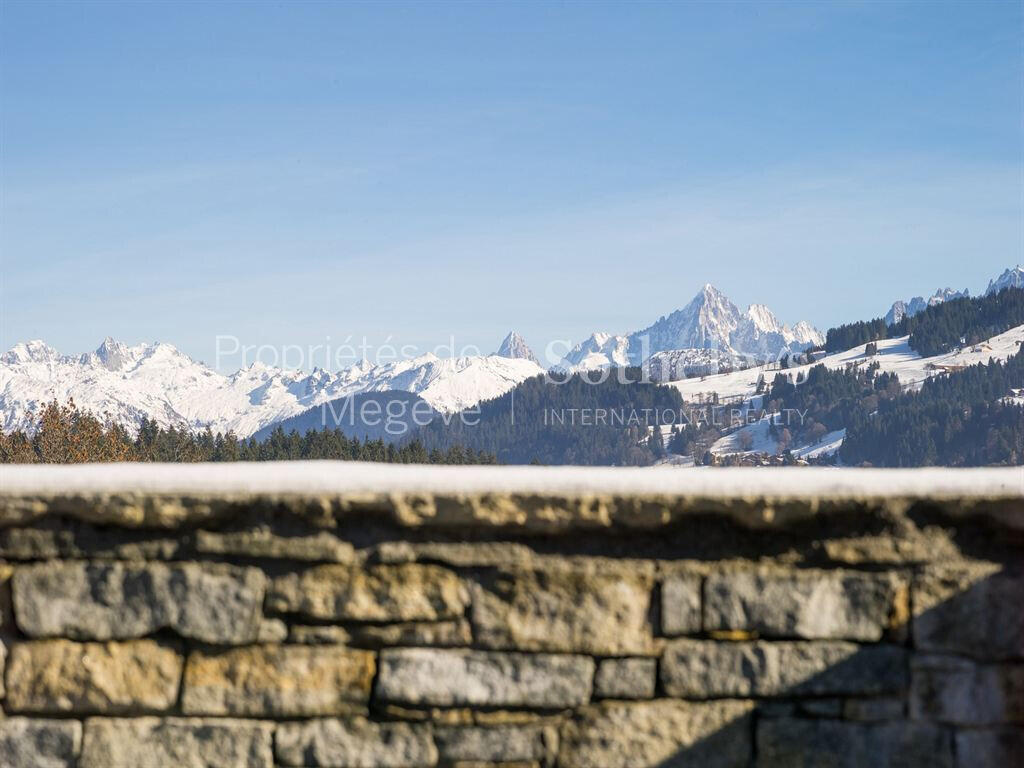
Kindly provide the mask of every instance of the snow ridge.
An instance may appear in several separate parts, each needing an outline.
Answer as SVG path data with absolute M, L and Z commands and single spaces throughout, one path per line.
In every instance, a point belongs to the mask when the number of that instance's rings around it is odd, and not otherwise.
M 239 437 L 247 437 L 263 427 L 333 399 L 363 392 L 397 389 L 417 393 L 438 411 L 454 412 L 501 395 L 523 381 L 544 372 L 534 360 L 491 356 L 440 358 L 432 354 L 376 365 L 361 362 L 333 374 L 318 367 L 309 374 L 255 363 L 226 377 L 165 343 L 127 345 L 108 338 L 94 351 L 77 357 L 63 356 L 40 340 L 19 344 L 0 357 L 0 428 L 31 430 L 37 416 L 48 402 L 74 400 L 77 406 L 110 423 L 119 423 L 132 431 L 145 416 L 163 426 L 199 431 L 208 427 L 215 432 L 234 431 Z

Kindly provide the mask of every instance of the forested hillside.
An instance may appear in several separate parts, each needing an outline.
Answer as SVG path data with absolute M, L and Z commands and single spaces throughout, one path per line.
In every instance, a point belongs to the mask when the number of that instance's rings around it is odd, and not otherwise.
M 1024 463 L 1024 407 L 1007 397 L 1013 389 L 1024 387 L 1024 352 L 1019 352 L 1004 363 L 992 362 L 928 379 L 919 391 L 880 400 L 876 413 L 853 412 L 848 417 L 846 438 L 839 454 L 844 463 L 899 467 L 942 465 L 946 466 L 1017 465 Z
M 657 412 L 671 412 L 677 419 L 684 404 L 677 390 L 648 383 L 623 383 L 618 380 L 618 371 L 611 371 L 602 383 L 590 383 L 577 374 L 557 384 L 541 378 L 528 380 L 505 396 L 482 404 L 478 414 L 466 414 L 451 419 L 448 425 L 440 418 L 421 430 L 418 437 L 426 447 L 446 450 L 453 445 L 460 444 L 476 451 L 495 455 L 500 463 L 523 463 L 605 465 L 647 465 L 661 455 L 660 441 L 648 439 L 649 428 L 658 418 Z
M 876 411 L 880 402 L 899 394 L 900 386 L 896 375 L 878 372 L 876 365 L 858 369 L 832 370 L 821 364 L 810 368 L 804 381 L 794 382 L 789 375 L 778 373 L 762 406 L 770 413 L 788 413 L 793 416 L 781 423 L 771 425 L 771 433 L 783 448 L 799 443 L 812 442 L 827 433 L 848 427 L 853 421 Z
M 1009 288 L 999 292 L 980 297 L 954 299 L 928 307 L 916 315 L 905 317 L 897 323 L 888 327 L 882 318 L 857 322 L 830 329 L 826 335 L 825 350 L 831 353 L 853 348 L 871 341 L 909 335 L 910 347 L 924 357 L 942 354 L 962 345 L 973 345 L 1024 323 L 1024 289 Z
M 862 369 L 831 370 L 822 365 L 811 368 L 805 381 L 795 383 L 785 374 L 778 374 L 763 405 L 769 413 L 797 413 L 801 415 L 769 428 L 781 447 L 811 442 L 834 430 L 846 429 L 846 436 L 838 455 L 844 464 L 900 467 L 939 465 L 951 466 L 1012 465 L 1024 463 L 1024 407 L 1008 395 L 1024 386 L 1024 352 L 1019 352 L 1004 363 L 994 361 L 927 379 L 919 392 L 903 392 L 896 375 L 878 372 L 876 364 Z

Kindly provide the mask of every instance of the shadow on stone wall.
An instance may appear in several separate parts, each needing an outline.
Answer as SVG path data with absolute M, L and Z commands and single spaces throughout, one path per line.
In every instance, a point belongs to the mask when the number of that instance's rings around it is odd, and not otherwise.
M 661 768 L 745 768 L 752 765 L 766 768 L 904 766 L 1009 768 L 1024 762 L 1024 579 L 1017 563 L 928 568 L 914 576 L 912 619 L 891 624 L 880 643 L 865 644 L 831 640 L 783 639 L 771 622 L 748 621 L 743 632 L 758 634 L 767 630 L 766 639 L 719 641 L 692 639 L 670 641 L 660 663 L 660 694 L 671 698 L 645 703 L 605 702 L 581 709 L 564 730 L 559 765 L 573 768 L 652 765 Z

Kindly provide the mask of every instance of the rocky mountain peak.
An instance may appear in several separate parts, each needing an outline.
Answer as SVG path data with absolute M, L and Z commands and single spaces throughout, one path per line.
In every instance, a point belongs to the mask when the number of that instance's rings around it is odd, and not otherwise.
M 513 330 L 505 338 L 496 353 L 497 356 L 513 359 L 525 359 L 539 364 L 536 357 L 531 349 L 520 334 Z
M 1024 266 L 1016 265 L 1015 267 L 1007 269 L 997 278 L 990 281 L 984 295 L 989 295 L 1011 287 L 1018 288 L 1024 288 Z

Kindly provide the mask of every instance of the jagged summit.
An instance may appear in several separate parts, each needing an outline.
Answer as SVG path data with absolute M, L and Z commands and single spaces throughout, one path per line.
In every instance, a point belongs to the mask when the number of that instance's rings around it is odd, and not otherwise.
M 720 349 L 729 348 L 729 336 L 740 324 L 743 313 L 719 290 L 708 282 L 683 309 L 674 312 L 646 328 L 631 335 L 640 343 L 646 338 L 650 348 L 650 354 L 669 349 Z
M 682 358 L 684 364 L 691 357 L 702 365 L 708 365 L 708 360 L 737 359 L 747 356 L 768 359 L 823 343 L 824 335 L 804 320 L 792 328 L 782 323 L 768 307 L 762 304 L 753 304 L 744 313 L 725 294 L 710 283 L 706 283 L 686 306 L 660 318 L 652 325 L 628 335 L 594 334 L 571 350 L 560 364 L 561 369 L 586 370 L 607 366 L 641 365 L 656 354 L 672 352 L 674 361 Z M 708 357 L 706 350 L 715 350 L 721 354 Z
M 1024 266 L 1020 265 L 1016 265 L 1015 267 L 1006 269 L 999 277 L 990 281 L 984 295 L 989 295 L 1011 287 L 1018 288 L 1024 288 Z
M 111 371 L 119 370 L 131 360 L 132 352 L 127 345 L 115 340 L 108 335 L 94 352 L 96 361 L 104 367 Z
M 961 292 L 948 287 L 937 289 L 935 293 L 927 299 L 920 296 L 914 297 L 907 301 L 899 300 L 893 303 L 885 317 L 886 325 L 892 325 L 899 322 L 905 317 L 911 317 L 923 311 L 928 307 L 937 305 L 956 298 L 964 298 L 969 296 L 969 290 L 965 288 Z
M 885 318 L 886 324 L 891 325 L 899 322 L 905 317 L 912 317 L 930 306 L 934 306 L 950 300 L 969 297 L 971 292 L 965 288 L 961 292 L 948 287 L 939 289 L 927 300 L 920 296 L 914 297 L 908 301 L 899 300 L 893 303 Z M 989 281 L 988 285 L 983 295 L 987 296 L 1009 288 L 1024 288 L 1024 266 L 1019 264 L 1011 268 L 1006 269 L 997 277 Z
M 891 325 L 899 322 L 905 317 L 911 317 L 923 311 L 928 307 L 937 305 L 950 300 L 969 297 L 971 292 L 965 288 L 961 292 L 948 287 L 939 289 L 927 300 L 920 296 L 914 297 L 908 301 L 899 300 L 893 303 L 885 318 L 886 324 Z M 989 281 L 987 288 L 984 292 L 985 297 L 1008 288 L 1024 288 L 1024 266 L 1018 264 L 1014 267 L 1004 270 L 1001 275 Z
M 505 337 L 495 355 L 498 356 L 513 359 L 524 359 L 539 364 L 538 360 L 531 349 L 520 334 L 513 330 Z

